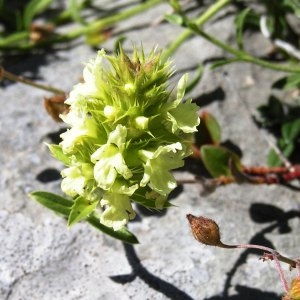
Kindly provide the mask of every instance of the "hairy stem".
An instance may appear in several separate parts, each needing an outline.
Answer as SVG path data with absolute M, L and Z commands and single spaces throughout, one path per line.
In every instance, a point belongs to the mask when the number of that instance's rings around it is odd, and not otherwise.
M 259 245 L 251 244 L 230 245 L 223 244 L 221 241 L 218 247 L 219 247 L 227 249 L 242 248 L 247 249 L 258 249 L 270 253 L 272 258 L 275 262 L 276 268 L 280 276 L 281 281 L 283 284 L 285 291 L 288 292 L 289 290 L 288 284 L 283 272 L 280 262 L 280 261 L 286 263 L 290 265 L 290 267 L 299 269 L 299 263 L 295 260 L 289 258 L 282 255 L 275 250 L 271 248 Z
M 0 78 L 4 78 L 8 79 L 12 81 L 24 83 L 24 84 L 47 91 L 51 92 L 55 94 L 61 94 L 65 95 L 65 91 L 56 88 L 48 85 L 45 85 L 34 82 L 28 79 L 24 78 L 20 76 L 14 75 L 14 74 L 7 71 L 1 66 L 0 67 Z
M 241 248 L 248 249 L 257 249 L 271 253 L 273 256 L 276 255 L 277 259 L 282 262 L 289 264 L 292 268 L 296 268 L 297 264 L 298 264 L 296 260 L 291 259 L 282 255 L 275 250 L 271 248 L 260 245 L 250 244 L 229 245 L 223 244 L 222 242 L 217 246 L 219 247 L 227 249 Z

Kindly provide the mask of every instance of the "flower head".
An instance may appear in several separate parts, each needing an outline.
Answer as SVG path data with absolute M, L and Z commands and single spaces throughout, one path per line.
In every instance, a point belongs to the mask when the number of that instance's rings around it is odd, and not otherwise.
M 191 135 L 196 129 L 199 122 L 197 111 L 197 106 L 190 101 L 183 101 L 187 78 L 185 74 L 178 83 L 177 97 L 172 97 L 168 87 L 168 81 L 172 73 L 169 62 L 162 61 L 159 53 L 153 51 L 147 56 L 141 51 L 134 49 L 132 58 L 128 57 L 122 49 L 118 55 L 107 55 L 104 50 L 99 51 L 95 59 L 86 64 L 83 72 L 84 82 L 76 85 L 66 101 L 70 106 L 70 111 L 61 117 L 71 128 L 61 135 L 62 141 L 52 154 L 62 161 L 68 166 L 62 172 L 63 179 L 62 188 L 64 192 L 75 199 L 80 196 L 91 202 L 97 201 L 101 207 L 96 208 L 101 223 L 117 230 L 123 226 L 136 215 L 132 207 L 133 200 L 147 207 L 160 209 L 165 206 L 167 197 L 171 190 L 175 188 L 176 182 L 170 171 L 183 165 L 183 159 L 190 154 L 189 146 Z

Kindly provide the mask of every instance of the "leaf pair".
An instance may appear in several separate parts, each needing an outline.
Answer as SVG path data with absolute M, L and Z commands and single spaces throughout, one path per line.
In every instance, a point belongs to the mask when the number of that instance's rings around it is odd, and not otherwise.
M 122 229 L 115 231 L 111 228 L 104 225 L 100 223 L 98 218 L 96 218 L 93 214 L 89 214 L 93 211 L 95 203 L 91 204 L 81 197 L 79 197 L 74 201 L 52 193 L 41 191 L 36 191 L 29 194 L 32 198 L 44 206 L 55 212 L 68 218 L 68 225 L 70 226 L 75 223 L 85 218 L 88 223 L 104 233 L 112 237 L 128 243 L 134 244 L 139 243 L 137 239 L 127 228 L 123 227 Z

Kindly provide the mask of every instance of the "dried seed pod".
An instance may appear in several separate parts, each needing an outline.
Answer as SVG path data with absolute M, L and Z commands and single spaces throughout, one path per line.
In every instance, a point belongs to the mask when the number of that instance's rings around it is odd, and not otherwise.
M 187 218 L 190 224 L 192 232 L 196 240 L 203 244 L 213 246 L 221 246 L 222 244 L 220 240 L 220 237 L 219 228 L 215 221 L 211 219 L 200 216 L 200 217 L 193 216 L 192 214 L 187 214 Z
M 54 34 L 54 26 L 51 24 L 37 24 L 33 23 L 30 27 L 30 40 L 35 43 L 38 42 L 45 40 Z
M 49 115 L 56 121 L 58 122 L 62 122 L 62 120 L 60 117 L 61 114 L 65 114 L 68 113 L 69 109 L 69 105 L 65 104 L 64 102 L 66 99 L 66 95 L 60 95 L 58 94 L 51 97 L 45 97 L 44 100 L 44 106 Z

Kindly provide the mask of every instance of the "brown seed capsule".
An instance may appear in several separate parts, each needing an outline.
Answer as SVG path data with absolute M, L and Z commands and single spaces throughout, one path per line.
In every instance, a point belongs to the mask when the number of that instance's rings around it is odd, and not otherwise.
M 30 40 L 33 42 L 39 42 L 45 40 L 51 36 L 52 35 L 53 35 L 54 30 L 54 26 L 50 24 L 37 24 L 33 23 L 30 27 Z
M 61 115 L 59 114 L 66 114 L 69 110 L 69 105 L 65 104 L 64 102 L 66 98 L 66 95 L 58 95 L 58 94 L 48 98 L 46 96 L 44 99 L 44 106 L 49 115 L 56 121 L 58 122 L 62 122 L 62 120 L 59 116 Z
M 222 245 L 220 238 L 219 228 L 215 221 L 211 219 L 200 216 L 201 217 L 196 217 L 191 214 L 187 214 L 187 218 L 190 224 L 192 232 L 196 240 L 197 240 L 201 243 L 212 246 L 218 246 Z

